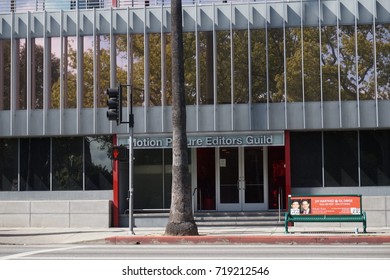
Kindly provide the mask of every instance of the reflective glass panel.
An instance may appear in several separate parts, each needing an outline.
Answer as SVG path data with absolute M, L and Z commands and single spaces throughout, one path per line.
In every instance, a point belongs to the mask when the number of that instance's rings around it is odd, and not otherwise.
M 266 43 L 266 29 L 261 29 L 259 30 L 251 30 L 251 73 L 252 77 L 251 81 L 252 91 L 252 102 L 256 103 L 263 102 L 267 102 L 267 71 L 266 50 L 267 52 Z
M 50 190 L 50 138 L 30 138 L 26 139 L 20 139 L 20 190 L 25 191 L 37 191 Z
M 321 132 L 290 132 L 291 154 L 291 184 L 295 187 L 322 187 L 322 137 Z
M 358 141 L 357 132 L 351 131 L 345 131 L 343 132 L 324 132 L 324 158 L 325 186 L 333 187 L 338 186 L 349 187 L 358 185 Z
M 85 169 L 85 190 L 108 190 L 112 189 L 112 162 L 111 158 L 112 144 L 112 136 L 96 136 L 92 137 L 84 137 Z
M 390 24 L 385 24 L 381 25 L 376 25 L 376 53 L 377 57 L 376 60 L 377 66 L 376 64 L 377 70 L 377 84 L 378 98 L 387 100 L 390 99 L 390 83 L 389 79 L 390 75 Z
M 10 88 L 11 66 L 11 58 L 10 49 L 11 41 L 9 40 L 0 40 L 0 69 L 4 69 L 4 71 L 0 71 L 0 110 L 9 110 L 10 108 L 10 92 L 11 92 Z
M 362 186 L 390 186 L 390 132 L 377 130 L 378 131 L 362 131 L 359 133 L 360 137 L 361 173 L 361 182 Z
M 0 191 L 17 191 L 18 189 L 18 139 L 0 139 Z
M 53 190 L 83 190 L 83 138 L 79 137 L 73 138 L 52 138 L 52 158 L 53 162 L 52 166 L 53 182 Z
M 43 99 L 44 71 L 48 71 L 44 67 L 44 42 L 43 38 L 36 38 L 32 40 L 32 49 L 33 47 L 32 56 L 32 72 L 31 83 L 32 81 L 31 90 L 32 94 L 31 95 L 31 109 L 43 109 Z

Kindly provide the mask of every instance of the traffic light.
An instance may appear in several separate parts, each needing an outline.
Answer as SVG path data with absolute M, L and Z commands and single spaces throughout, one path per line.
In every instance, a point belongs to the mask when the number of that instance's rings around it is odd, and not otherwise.
M 108 88 L 106 92 L 108 96 L 107 103 L 108 108 L 107 115 L 108 120 L 112 121 L 116 121 L 118 125 L 119 124 L 121 116 L 121 88 L 120 86 L 117 88 Z

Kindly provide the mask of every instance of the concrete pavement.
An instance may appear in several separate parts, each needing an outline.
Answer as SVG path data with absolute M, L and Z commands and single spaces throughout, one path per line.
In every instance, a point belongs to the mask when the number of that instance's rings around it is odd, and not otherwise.
M 390 228 L 368 228 L 366 233 L 360 232 L 356 234 L 354 228 L 312 227 L 290 227 L 290 233 L 285 235 L 283 226 L 267 227 L 229 227 L 216 226 L 212 227 L 199 227 L 199 236 L 188 236 L 184 237 L 168 236 L 164 236 L 164 228 L 134 228 L 135 235 L 131 234 L 128 228 L 0 228 L 0 244 L 36 245 L 41 244 L 78 244 L 82 243 L 103 244 L 214 244 L 390 244 Z

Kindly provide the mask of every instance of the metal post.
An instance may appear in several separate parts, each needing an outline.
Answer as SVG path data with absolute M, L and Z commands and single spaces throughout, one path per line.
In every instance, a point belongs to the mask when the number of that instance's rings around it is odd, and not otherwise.
M 133 163 L 134 159 L 133 152 L 133 135 L 134 121 L 132 96 L 132 86 L 130 86 L 130 91 L 127 92 L 130 94 L 130 105 L 129 124 L 129 128 L 130 132 L 129 137 L 129 233 L 135 235 L 134 231 L 133 230 L 133 194 L 134 190 L 133 185 L 134 178 L 133 173 Z

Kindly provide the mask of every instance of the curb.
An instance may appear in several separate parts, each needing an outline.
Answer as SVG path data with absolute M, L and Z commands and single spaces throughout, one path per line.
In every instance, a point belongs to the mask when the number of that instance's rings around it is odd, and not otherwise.
M 334 235 L 330 236 L 255 236 L 247 235 L 245 236 L 116 236 L 105 238 L 106 244 L 118 245 L 121 244 L 145 245 L 150 244 L 224 244 L 281 244 L 292 245 L 299 244 L 303 245 L 316 244 L 322 244 L 326 245 L 335 244 L 370 244 L 375 245 L 386 244 L 390 244 L 390 236 L 365 236 L 361 235 L 341 236 Z

